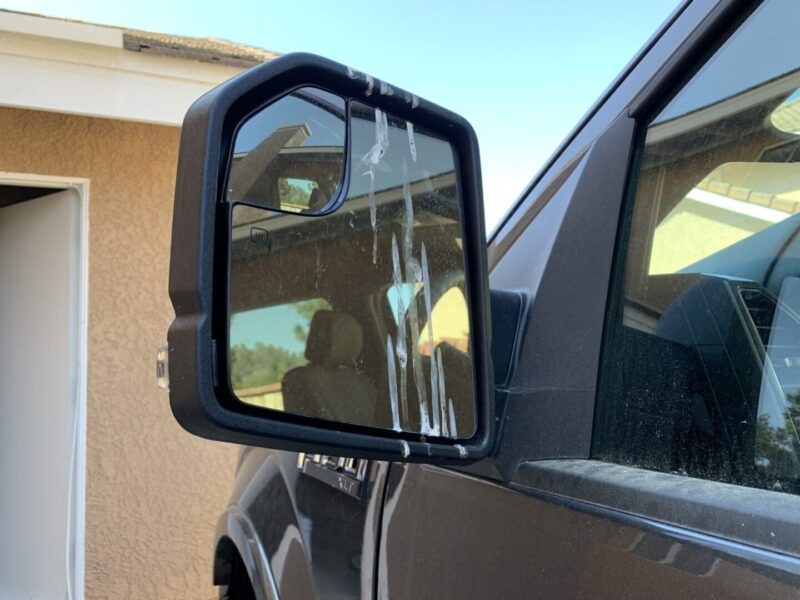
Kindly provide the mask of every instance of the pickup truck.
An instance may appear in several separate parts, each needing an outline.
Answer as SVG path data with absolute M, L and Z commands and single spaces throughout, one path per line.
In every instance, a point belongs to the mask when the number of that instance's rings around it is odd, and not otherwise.
M 218 524 L 213 577 L 222 598 L 555 598 L 797 598 L 800 593 L 800 43 L 800 4 L 793 0 L 701 0 L 683 3 L 618 77 L 543 167 L 489 239 L 485 238 L 478 143 L 463 118 L 359 70 L 306 54 L 290 54 L 247 71 L 201 97 L 188 112 L 182 132 L 174 213 L 170 292 L 176 316 L 169 333 L 168 368 L 172 414 L 192 434 L 242 445 L 233 492 Z M 497 91 L 497 110 L 513 88 Z

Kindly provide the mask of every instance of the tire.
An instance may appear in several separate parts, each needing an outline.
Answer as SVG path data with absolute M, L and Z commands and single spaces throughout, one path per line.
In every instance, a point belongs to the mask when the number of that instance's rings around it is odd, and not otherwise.
M 241 558 L 237 552 L 232 568 L 230 576 L 230 582 L 226 585 L 220 586 L 219 591 L 219 596 L 220 600 L 256 600 L 255 594 L 247 571 Z

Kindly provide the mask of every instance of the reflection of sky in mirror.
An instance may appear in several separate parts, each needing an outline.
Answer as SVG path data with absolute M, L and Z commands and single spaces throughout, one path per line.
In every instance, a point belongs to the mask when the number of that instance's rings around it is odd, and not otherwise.
M 758 81 L 763 83 L 797 70 L 797 27 L 800 22 L 800 3 L 795 0 L 771 0 L 754 13 L 747 26 L 727 42 L 718 53 L 695 77 L 703 77 L 703 85 L 691 85 L 678 95 L 658 117 L 655 122 L 665 121 L 710 105 L 754 87 L 754 77 L 758 76 Z
M 345 130 L 344 121 L 338 116 L 323 108 L 296 96 L 287 96 L 273 103 L 254 115 L 242 126 L 237 134 L 234 153 L 247 152 L 270 136 L 276 129 L 293 125 L 305 124 L 311 133 L 301 146 L 344 146 Z M 344 112 L 344 100 L 330 93 L 314 89 L 313 93 L 319 102 L 328 104 L 340 114 Z M 312 88 L 304 88 L 303 92 L 310 91 Z
M 231 316 L 230 335 L 230 346 L 241 344 L 252 348 L 259 342 L 268 345 L 276 346 L 292 353 L 303 354 L 305 350 L 305 342 L 298 339 L 295 333 L 295 327 L 299 325 L 307 329 L 309 325 L 309 320 L 298 313 L 293 304 L 287 304 L 258 309 L 235 314 Z
M 409 134 L 404 121 L 395 122 L 389 117 L 388 146 L 385 154 L 375 168 L 375 179 L 374 192 L 401 187 L 406 179 L 403 168 L 407 171 L 407 179 L 412 185 L 419 181 L 424 181 L 441 174 L 454 171 L 454 155 L 448 142 L 424 134 L 415 128 L 413 134 L 417 160 L 413 159 L 410 148 Z M 376 125 L 374 121 L 361 118 L 352 118 L 350 123 L 352 140 L 351 157 L 351 176 L 348 196 L 353 197 L 367 195 L 370 190 L 369 165 L 364 159 L 375 143 L 375 133 Z
M 421 287 L 421 283 L 417 283 L 413 284 L 406 282 L 398 286 L 393 285 L 386 290 L 386 297 L 390 307 L 392 315 L 396 324 L 399 323 L 400 304 L 401 300 L 403 305 L 407 310 L 413 297 L 414 292 L 418 291 Z

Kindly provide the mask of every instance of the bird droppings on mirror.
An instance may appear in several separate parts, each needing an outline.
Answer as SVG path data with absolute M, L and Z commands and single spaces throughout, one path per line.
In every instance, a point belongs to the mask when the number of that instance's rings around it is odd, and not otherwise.
M 228 374 L 234 395 L 248 405 L 337 422 L 445 438 L 469 439 L 476 431 L 476 405 L 472 363 L 471 326 L 462 236 L 462 218 L 451 143 L 417 125 L 358 102 L 304 89 L 273 103 L 245 123 L 235 141 L 226 196 L 231 203 Z

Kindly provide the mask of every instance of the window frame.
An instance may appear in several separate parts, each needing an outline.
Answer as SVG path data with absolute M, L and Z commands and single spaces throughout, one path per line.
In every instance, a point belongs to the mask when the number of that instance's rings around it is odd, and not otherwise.
M 718 547 L 752 561 L 794 571 L 799 567 L 794 559 L 800 558 L 800 521 L 797 517 L 800 506 L 800 496 L 670 473 L 658 472 L 622 464 L 600 461 L 589 456 L 568 460 L 529 461 L 519 465 L 512 486 L 522 491 L 548 496 L 559 502 L 572 502 L 611 511 L 609 515 L 620 519 L 637 518 L 644 526 L 675 527 L 677 532 L 697 532 L 704 537 L 703 544 Z M 761 5 L 761 1 L 750 4 L 732 0 L 720 4 L 686 40 L 680 49 L 666 61 L 660 73 L 644 87 L 628 108 L 628 114 L 637 121 L 629 161 L 629 175 L 619 221 L 604 322 L 602 362 L 608 360 L 611 311 L 621 308 L 624 291 L 624 275 L 640 166 L 649 123 L 685 86 L 713 55 Z M 603 387 L 603 369 L 598 372 L 597 391 Z M 600 416 L 596 415 L 592 433 L 597 429 Z
M 650 115 L 655 115 L 761 3 L 698 0 L 684 5 L 610 89 L 560 149 L 496 233 L 489 250 L 492 288 L 523 289 L 523 302 L 506 381 L 497 387 L 498 418 L 503 424 L 492 456 L 471 466 L 455 469 L 498 482 L 516 492 L 647 531 L 661 532 L 672 539 L 698 545 L 712 553 L 732 557 L 754 570 L 768 572 L 783 580 L 800 574 L 799 497 L 613 464 L 591 459 L 590 450 L 601 352 L 604 348 L 606 313 L 613 299 L 612 281 L 619 277 L 617 256 L 623 251 L 629 210 L 640 156 L 634 151 L 643 141 Z M 541 222 L 559 229 L 554 242 L 530 244 L 524 251 L 546 253 L 520 267 L 513 251 L 533 224 Z M 595 368 L 590 384 L 565 383 L 565 365 L 578 367 L 583 374 Z M 574 274 L 567 272 L 580 260 L 586 285 L 576 288 Z M 728 486 L 745 502 L 725 501 Z M 575 322 L 574 311 L 582 308 L 592 314 Z M 645 479 L 643 485 L 633 485 L 632 475 Z M 569 362 L 577 356 L 585 358 L 587 365 Z M 568 295 L 581 288 L 583 299 Z M 561 322 L 561 332 L 547 325 Z M 582 346 L 577 355 L 570 344 Z M 543 361 L 538 355 L 553 354 Z M 570 178 L 579 178 L 570 188 Z M 566 207 L 551 210 L 553 204 Z

